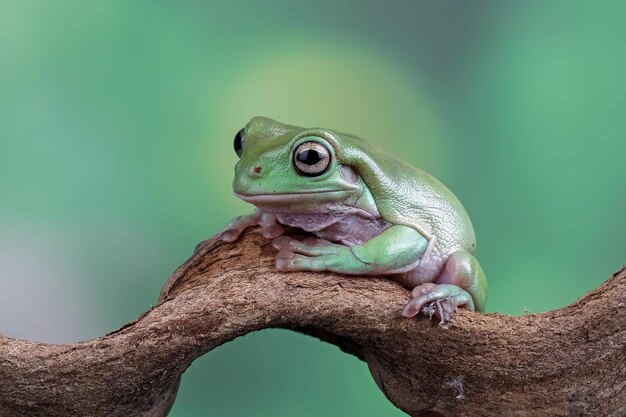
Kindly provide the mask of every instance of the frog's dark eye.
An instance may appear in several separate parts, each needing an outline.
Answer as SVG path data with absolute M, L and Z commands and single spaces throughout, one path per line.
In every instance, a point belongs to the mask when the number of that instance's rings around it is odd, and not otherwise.
M 241 129 L 236 135 L 234 139 L 234 148 L 236 153 L 238 157 L 241 157 L 242 153 L 242 149 L 245 137 L 245 133 L 244 129 Z
M 312 141 L 302 143 L 295 149 L 293 158 L 295 167 L 302 175 L 309 176 L 317 176 L 322 174 L 327 170 L 330 165 L 331 157 L 330 153 L 327 147 L 318 142 Z

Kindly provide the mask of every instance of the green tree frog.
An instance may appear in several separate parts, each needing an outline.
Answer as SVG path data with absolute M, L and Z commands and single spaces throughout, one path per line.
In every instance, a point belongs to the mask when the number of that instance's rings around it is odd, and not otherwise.
M 271 239 L 277 251 L 276 268 L 281 271 L 330 271 L 343 274 L 386 276 L 413 291 L 412 298 L 402 310 L 402 316 L 411 317 L 421 313 L 438 317 L 443 323 L 452 317 L 457 308 L 484 311 L 488 286 L 483 271 L 472 254 L 475 249 L 475 234 L 468 215 L 460 202 L 450 190 L 432 176 L 390 155 L 371 143 L 356 136 L 322 128 L 305 128 L 284 124 L 265 117 L 255 117 L 235 135 L 234 146 L 239 159 L 235 167 L 233 190 L 238 197 L 256 206 L 258 210 L 253 214 L 234 219 L 221 233 L 221 240 L 229 242 L 237 240 L 243 229 L 260 224 L 264 237 Z M 290 227 L 310 232 L 312 237 L 298 240 L 288 236 L 286 232 Z

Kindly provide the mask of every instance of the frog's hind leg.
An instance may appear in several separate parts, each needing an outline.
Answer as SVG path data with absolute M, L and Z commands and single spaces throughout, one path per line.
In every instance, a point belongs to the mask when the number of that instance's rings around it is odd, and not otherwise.
M 450 255 L 445 264 L 443 270 L 434 283 L 428 283 L 420 285 L 413 290 L 413 299 L 405 307 L 402 312 L 403 316 L 412 317 L 421 311 L 427 314 L 437 316 L 443 323 L 451 319 L 457 307 L 466 308 L 470 310 L 484 311 L 487 291 L 487 282 L 483 271 L 476 259 L 468 251 L 460 251 Z
M 437 284 L 447 284 L 456 285 L 468 292 L 471 296 L 475 306 L 475 310 L 482 312 L 485 308 L 487 293 L 487 283 L 485 275 L 480 265 L 474 256 L 466 251 L 460 251 L 451 255 L 445 265 L 444 269 L 437 280 Z

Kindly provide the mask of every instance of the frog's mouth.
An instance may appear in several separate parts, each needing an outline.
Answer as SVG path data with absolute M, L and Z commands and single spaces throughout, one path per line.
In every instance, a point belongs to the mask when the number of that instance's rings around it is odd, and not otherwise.
M 245 201 L 256 205 L 259 204 L 282 204 L 295 203 L 316 200 L 322 201 L 335 200 L 341 200 L 342 197 L 346 197 L 350 192 L 346 190 L 311 190 L 309 191 L 297 192 L 258 194 L 248 194 L 235 192 L 235 195 Z

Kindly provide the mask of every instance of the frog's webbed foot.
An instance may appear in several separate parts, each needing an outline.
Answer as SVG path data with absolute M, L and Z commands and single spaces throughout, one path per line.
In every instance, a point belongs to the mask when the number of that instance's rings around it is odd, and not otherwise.
M 420 313 L 424 314 L 432 318 L 433 316 L 440 320 L 440 325 L 449 321 L 459 307 L 468 309 L 474 311 L 474 303 L 470 294 L 458 286 L 451 284 L 442 284 L 426 283 L 419 286 L 415 287 L 412 293 L 414 298 L 406 305 L 402 311 L 402 315 L 406 317 L 412 317 Z
M 238 217 L 232 220 L 221 233 L 220 237 L 223 241 L 228 242 L 236 241 L 244 230 L 250 227 L 258 225 L 262 226 L 262 232 L 264 237 L 271 239 L 281 235 L 285 232 L 284 227 L 278 223 L 275 215 L 258 211 L 252 214 Z

